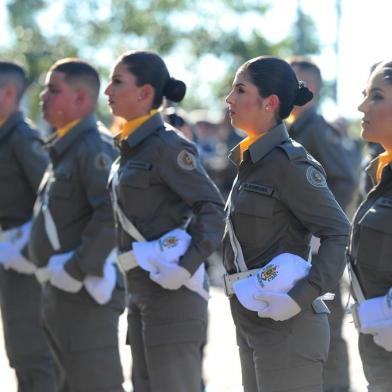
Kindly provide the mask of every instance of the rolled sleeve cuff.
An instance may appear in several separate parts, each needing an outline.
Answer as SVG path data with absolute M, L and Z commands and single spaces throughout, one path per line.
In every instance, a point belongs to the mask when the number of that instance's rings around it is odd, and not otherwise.
M 322 294 L 318 288 L 306 279 L 301 279 L 303 280 L 298 281 L 295 285 L 288 293 L 289 296 L 294 299 L 301 308 L 301 309 L 305 309 L 310 306 L 315 299 Z
M 64 270 L 75 279 L 81 281 L 83 281 L 86 275 L 84 273 L 79 266 L 77 262 L 73 257 L 72 259 L 67 262 L 64 266 Z
M 203 257 L 202 256 L 197 250 L 194 246 L 191 246 L 184 255 L 180 258 L 179 265 L 189 271 L 192 276 L 203 261 Z

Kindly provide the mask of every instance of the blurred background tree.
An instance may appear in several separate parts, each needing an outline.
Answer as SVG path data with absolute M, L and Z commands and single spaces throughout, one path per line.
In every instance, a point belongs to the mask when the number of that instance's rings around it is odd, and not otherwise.
M 183 106 L 187 108 L 206 108 L 222 98 L 229 91 L 236 68 L 249 58 L 269 54 L 285 57 L 297 53 L 317 54 L 320 49 L 315 25 L 310 18 L 302 13 L 299 1 L 297 20 L 289 36 L 277 42 L 270 42 L 263 32 L 263 19 L 269 8 L 269 2 L 257 0 L 213 0 L 135 0 L 131 1 L 117 0 L 64 0 L 60 2 L 52 2 L 44 0 L 8 0 L 6 4 L 8 29 L 11 33 L 11 41 L 5 46 L 0 46 L 0 57 L 16 60 L 25 66 L 29 74 L 32 85 L 29 91 L 29 113 L 35 119 L 38 115 L 38 97 L 46 71 L 55 60 L 69 56 L 79 56 L 95 65 L 102 74 L 104 83 L 117 56 L 124 51 L 134 49 L 147 49 L 154 50 L 175 62 L 181 61 L 181 65 L 191 73 L 191 80 L 187 80 L 188 94 Z M 203 80 L 206 75 L 199 72 L 201 64 L 212 57 L 224 63 L 227 70 L 207 86 L 214 100 L 206 100 Z M 102 104 L 100 112 L 108 117 L 107 106 Z

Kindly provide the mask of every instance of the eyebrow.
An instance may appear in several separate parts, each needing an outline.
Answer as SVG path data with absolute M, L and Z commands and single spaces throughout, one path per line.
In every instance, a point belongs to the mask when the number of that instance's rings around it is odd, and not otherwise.
M 371 89 L 370 89 L 368 93 L 366 90 L 363 90 L 362 92 L 363 96 L 367 96 L 365 95 L 376 92 L 382 92 L 384 91 L 380 88 L 376 87 Z
M 239 82 L 240 83 L 236 83 L 233 87 L 238 87 L 242 86 L 246 87 L 247 86 L 243 83 Z

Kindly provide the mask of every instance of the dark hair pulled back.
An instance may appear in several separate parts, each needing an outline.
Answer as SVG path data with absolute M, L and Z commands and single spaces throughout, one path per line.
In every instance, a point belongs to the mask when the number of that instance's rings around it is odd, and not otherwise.
M 120 57 L 120 61 L 125 64 L 128 70 L 135 76 L 137 85 L 141 86 L 149 83 L 154 89 L 155 94 L 154 95 L 153 108 L 159 108 L 161 105 L 164 97 L 173 102 L 179 102 L 184 98 L 186 91 L 186 87 L 185 83 L 170 76 L 166 65 L 161 57 L 157 53 L 146 51 L 134 51 L 126 53 Z
M 251 82 L 257 86 L 260 96 L 265 97 L 272 95 L 277 95 L 280 101 L 279 114 L 279 119 L 286 119 L 290 114 L 294 105 L 298 106 L 302 106 L 308 102 L 313 98 L 313 94 L 306 86 L 303 82 L 299 82 L 291 66 L 285 61 L 279 58 L 270 56 L 261 56 L 250 60 L 243 64 L 240 70 L 246 72 Z

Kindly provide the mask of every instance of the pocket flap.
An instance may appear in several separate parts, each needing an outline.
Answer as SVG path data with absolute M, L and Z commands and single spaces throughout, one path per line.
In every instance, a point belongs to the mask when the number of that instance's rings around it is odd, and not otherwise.
M 267 218 L 271 218 L 273 215 L 275 200 L 272 196 L 273 190 L 271 187 L 266 188 L 265 192 L 261 192 L 260 189 L 256 191 L 254 189 L 250 190 L 249 187 L 243 187 L 236 201 L 235 206 L 234 213 L 239 213 L 252 215 Z
M 203 321 L 193 321 L 191 322 L 187 322 L 171 324 L 157 325 L 150 325 L 145 327 L 144 336 L 145 334 L 145 345 L 150 346 L 163 345 L 196 341 L 200 341 L 205 338 L 206 328 L 206 323 Z

